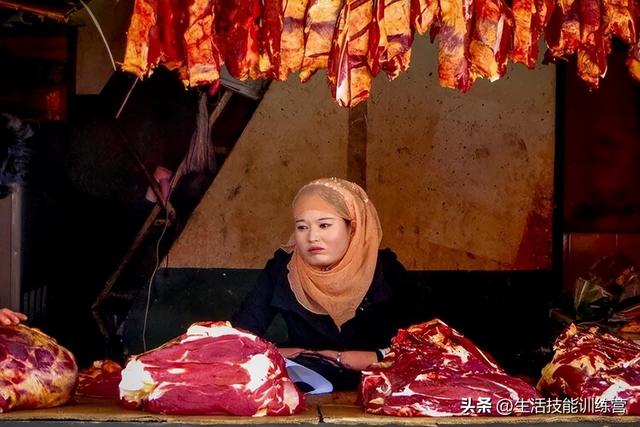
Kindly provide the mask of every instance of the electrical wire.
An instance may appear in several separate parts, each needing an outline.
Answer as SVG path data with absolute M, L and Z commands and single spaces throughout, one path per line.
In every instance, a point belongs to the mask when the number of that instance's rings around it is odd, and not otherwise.
M 147 350 L 146 335 L 148 318 L 150 303 L 151 291 L 154 279 L 159 268 L 160 262 L 160 245 L 163 238 L 168 228 L 169 218 L 169 214 L 168 209 L 165 209 L 165 219 L 163 228 L 159 238 L 156 244 L 156 263 L 153 271 L 148 283 L 147 295 L 144 318 L 142 335 L 143 345 L 143 351 L 146 352 Z
M 108 54 L 114 71 L 117 71 L 117 69 L 112 53 L 105 36 L 100 25 L 98 21 L 88 6 L 83 0 L 79 0 L 80 2 L 87 11 L 90 17 L 94 23 L 102 39 Z

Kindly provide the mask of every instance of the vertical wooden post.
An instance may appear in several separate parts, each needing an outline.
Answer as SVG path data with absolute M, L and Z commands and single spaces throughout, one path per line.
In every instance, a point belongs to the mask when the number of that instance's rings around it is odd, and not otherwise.
M 365 101 L 354 107 L 349 109 L 349 125 L 347 149 L 347 179 L 356 183 L 366 190 L 367 154 L 367 102 Z

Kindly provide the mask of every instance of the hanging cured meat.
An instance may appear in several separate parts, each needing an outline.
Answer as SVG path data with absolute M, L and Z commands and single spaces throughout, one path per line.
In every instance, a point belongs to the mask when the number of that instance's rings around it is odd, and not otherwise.
M 262 12 L 261 0 L 215 0 L 215 8 L 216 18 L 214 22 L 216 37 L 223 60 L 230 74 L 237 79 L 243 80 L 249 77 L 260 77 L 259 64 L 258 22 Z
M 131 72 L 141 78 L 147 75 L 156 63 L 159 58 L 159 40 L 152 36 L 152 29 L 155 29 L 157 18 L 157 0 L 136 0 L 134 4 L 134 9 L 127 35 L 127 42 L 124 60 L 121 67 L 123 71 Z
M 216 43 L 216 38 L 214 32 L 214 26 L 215 14 L 213 0 L 190 0 L 188 8 L 188 24 L 184 36 L 187 57 L 189 86 L 194 86 L 216 82 L 219 78 L 222 59 Z
M 328 68 L 329 56 L 336 26 L 336 21 L 342 4 L 342 0 L 310 0 L 307 12 L 304 31 L 305 35 L 304 56 L 300 74 L 300 80 L 304 82 L 308 81 L 313 74 L 319 69 Z
M 411 20 L 412 28 L 421 35 L 425 34 L 430 28 L 434 21 L 438 19 L 439 13 L 439 4 L 438 0 L 411 0 Z
M 604 77 L 607 69 L 607 56 L 610 51 L 610 38 L 603 37 L 603 30 L 601 26 L 601 4 L 600 0 L 579 0 L 580 10 L 581 33 L 580 38 L 581 43 L 577 53 L 577 61 L 578 75 L 593 89 L 597 88 L 599 83 L 599 79 Z
M 468 53 L 471 31 L 473 4 L 473 0 L 440 0 L 440 11 L 441 17 L 438 31 L 439 37 L 438 68 L 440 84 L 445 87 L 458 89 L 462 92 L 468 91 L 472 86 L 474 79 L 470 71 L 470 65 L 468 61 L 469 53 Z
M 484 77 L 494 81 L 506 74 L 506 66 L 513 33 L 513 18 L 510 10 L 502 0 L 474 0 L 474 12 L 475 19 L 473 33 L 469 48 L 471 67 L 471 71 L 475 77 Z
M 259 32 L 260 36 L 259 47 L 259 74 L 261 78 L 272 79 L 277 78 L 277 71 L 280 65 L 280 39 L 283 29 L 283 20 L 284 20 L 282 0 L 264 0 L 263 4 L 261 24 Z
M 549 49 L 546 54 L 547 60 L 554 61 L 558 59 L 565 58 L 575 53 L 580 45 L 580 31 L 579 8 L 580 0 L 558 0 L 558 3 L 551 16 L 545 32 L 545 38 Z
M 367 99 L 371 88 L 372 77 L 367 61 L 369 46 L 369 34 L 373 18 L 373 0 L 345 0 L 339 16 L 330 54 L 328 76 L 333 97 L 340 106 L 352 107 Z
M 302 65 L 304 54 L 304 43 L 305 13 L 307 9 L 308 0 L 289 0 L 285 2 L 283 27 L 280 50 L 281 60 L 278 75 L 278 79 L 283 81 L 287 79 L 290 73 L 299 71 Z
M 188 10 L 182 7 L 182 0 L 158 0 L 158 10 L 160 11 L 157 15 L 157 26 L 159 34 L 161 57 L 161 62 L 169 69 L 178 69 L 184 65 L 185 53 L 185 46 L 182 39 L 183 34 L 185 34 L 186 26 L 189 21 L 189 17 L 185 16 L 191 11 L 191 5 Z M 207 25 L 205 24 L 200 27 L 206 31 Z
M 637 8 L 633 0 L 601 0 L 603 11 L 602 21 L 604 28 L 604 34 L 607 38 L 613 35 L 629 45 L 633 45 L 636 41 L 636 27 Z
M 253 78 L 287 80 L 290 74 L 299 72 L 300 81 L 305 82 L 319 69 L 326 68 L 332 96 L 340 106 L 352 107 L 368 98 L 373 77 L 382 71 L 392 80 L 409 67 L 414 33 L 423 34 L 429 31 L 432 41 L 438 36 L 438 71 L 441 86 L 467 92 L 478 77 L 497 79 L 506 74 L 508 59 L 533 69 L 538 58 L 539 42 L 542 34 L 547 45 L 545 63 L 577 56 L 578 76 L 591 88 L 597 88 L 607 69 L 607 57 L 614 36 L 630 46 L 627 62 L 631 75 L 640 81 L 640 47 L 637 43 L 636 22 L 640 19 L 635 0 L 204 0 L 135 0 L 122 69 L 145 78 L 159 64 L 177 70 L 185 85 L 219 84 L 220 68 L 225 65 L 232 76 L 239 79 Z
M 409 67 L 411 52 L 411 46 L 413 42 L 413 31 L 411 27 L 411 0 L 376 0 L 374 7 L 374 21 L 370 31 L 369 40 L 370 45 L 368 63 L 374 77 L 382 69 L 391 80 L 395 78 Z

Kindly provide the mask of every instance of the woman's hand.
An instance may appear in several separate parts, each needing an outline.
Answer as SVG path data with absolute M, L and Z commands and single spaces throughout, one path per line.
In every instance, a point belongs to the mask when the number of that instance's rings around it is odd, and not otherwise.
M 27 316 L 19 312 L 15 312 L 11 310 L 3 307 L 0 311 L 0 323 L 4 325 L 16 325 L 22 322 L 27 320 Z
M 377 362 L 377 356 L 376 352 L 370 351 L 344 351 L 340 352 L 333 350 L 323 350 L 314 352 L 338 363 L 343 367 L 354 370 L 364 370 L 372 364 Z
M 279 351 L 284 358 L 292 358 L 297 356 L 306 350 L 299 348 L 278 348 Z

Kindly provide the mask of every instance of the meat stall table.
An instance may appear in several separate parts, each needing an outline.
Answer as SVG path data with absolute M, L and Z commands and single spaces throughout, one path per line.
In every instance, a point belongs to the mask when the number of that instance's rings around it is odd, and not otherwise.
M 640 426 L 640 417 L 636 416 L 541 415 L 514 417 L 445 417 L 439 418 L 417 417 L 410 418 L 373 415 L 364 413 L 356 403 L 355 393 L 334 393 L 307 398 L 308 407 L 303 413 L 292 416 L 277 417 L 193 416 L 175 416 L 154 414 L 124 409 L 112 401 L 85 399 L 57 408 L 33 410 L 21 410 L 0 414 L 0 427 L 62 426 L 79 427 L 139 427 L 144 423 L 151 423 L 165 427 L 183 427 L 208 425 L 263 426 L 268 427 L 290 425 L 309 426 L 328 423 L 327 427 L 342 426 L 374 426 L 423 427 L 448 426 L 458 427 L 467 426 L 486 426 L 491 427 L 506 426 L 577 427 Z
M 190 426 L 215 425 L 260 425 L 267 426 L 291 424 L 302 425 L 314 425 L 320 422 L 318 404 L 308 400 L 307 408 L 304 412 L 291 416 L 249 417 L 229 416 L 205 416 L 163 415 L 123 408 L 114 401 L 94 399 L 78 399 L 77 402 L 54 408 L 31 410 L 18 410 L 0 414 L 0 425 L 4 427 L 17 426 L 27 427 L 32 426 L 92 426 L 127 427 L 139 426 L 143 423 L 151 423 L 158 424 L 164 427 L 177 426 L 183 427 Z
M 332 425 L 326 427 L 345 426 L 374 426 L 423 427 L 450 426 L 455 427 L 472 426 L 476 427 L 480 426 L 493 427 L 503 426 L 518 427 L 530 427 L 534 426 L 547 427 L 604 427 L 615 426 L 640 427 L 640 416 L 600 416 L 578 415 L 541 415 L 497 417 L 406 417 L 383 416 L 364 413 L 361 407 L 356 404 L 356 397 L 354 393 L 335 393 L 320 401 L 321 423 Z

